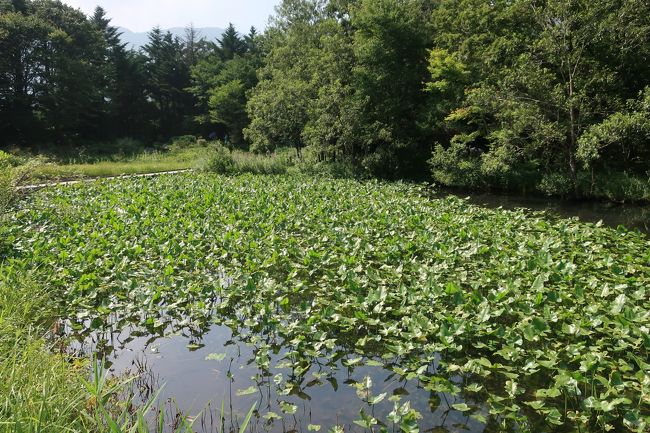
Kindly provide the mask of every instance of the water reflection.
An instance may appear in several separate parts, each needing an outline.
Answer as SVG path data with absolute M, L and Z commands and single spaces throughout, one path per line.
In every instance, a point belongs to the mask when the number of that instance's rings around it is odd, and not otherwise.
M 234 329 L 222 324 L 215 324 L 203 330 L 180 327 L 176 323 L 168 326 L 162 336 L 153 337 L 131 326 L 118 332 L 111 328 L 85 336 L 81 333 L 75 349 L 87 353 L 93 352 L 102 354 L 114 375 L 137 374 L 135 387 L 143 401 L 164 383 L 160 398 L 168 426 L 176 424 L 181 413 L 196 419 L 194 426 L 196 432 L 238 431 L 241 422 L 252 405 L 258 403 L 248 431 L 281 432 L 307 432 L 339 426 L 348 431 L 363 431 L 368 430 L 355 422 L 361 420 L 360 411 L 377 420 L 376 430 L 383 425 L 389 431 L 400 431 L 400 427 L 388 421 L 395 407 L 415 409 L 422 417 L 417 421 L 423 432 L 481 432 L 492 430 L 470 416 L 452 408 L 453 404 L 464 403 L 479 408 L 472 413 L 488 417 L 487 410 L 479 401 L 464 400 L 447 394 L 428 391 L 416 380 L 405 380 L 376 360 L 361 359 L 337 346 L 328 358 L 319 357 L 309 358 L 271 333 L 263 336 L 251 334 L 248 329 Z M 460 385 L 462 378 L 454 378 Z M 431 373 L 437 367 L 431 364 Z

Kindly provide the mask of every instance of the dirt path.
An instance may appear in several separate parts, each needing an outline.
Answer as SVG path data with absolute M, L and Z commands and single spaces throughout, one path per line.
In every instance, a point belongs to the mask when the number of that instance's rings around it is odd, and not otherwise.
M 104 177 L 92 177 L 76 180 L 55 182 L 18 186 L 17 191 L 30 191 L 50 187 L 69 185 L 92 182 L 99 180 L 124 179 L 133 178 L 138 178 L 155 177 L 163 175 L 167 175 L 184 173 L 192 171 L 192 169 L 187 169 L 181 170 L 159 172 L 142 174 L 135 174 Z

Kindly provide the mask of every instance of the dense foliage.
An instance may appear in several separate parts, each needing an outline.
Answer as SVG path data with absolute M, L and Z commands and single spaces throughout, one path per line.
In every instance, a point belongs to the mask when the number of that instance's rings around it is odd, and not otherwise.
M 126 136 L 151 142 L 186 133 L 223 138 L 229 147 L 266 153 L 282 147 L 307 148 L 323 163 L 348 164 L 357 174 L 390 178 L 433 179 L 445 185 L 603 198 L 650 200 L 650 110 L 650 6 L 644 0 L 516 0 L 283 0 L 263 36 L 254 29 L 244 37 L 231 25 L 217 41 L 206 41 L 191 26 L 182 40 L 154 29 L 146 46 L 140 51 L 127 51 L 100 7 L 92 17 L 52 0 L 0 0 L 0 144 L 85 143 L 89 140 L 107 141 Z
M 650 253 L 646 237 L 638 233 L 608 229 L 571 220 L 552 220 L 544 215 L 476 208 L 459 199 L 430 200 L 427 189 L 408 185 L 290 177 L 181 175 L 177 177 L 107 181 L 42 191 L 23 203 L 12 220 L 10 236 L 14 248 L 1 271 L 6 276 L 39 268 L 60 298 L 61 308 L 76 329 L 91 331 L 135 325 L 152 335 L 180 327 L 195 332 L 216 322 L 230 326 L 256 346 L 255 362 L 264 370 L 281 341 L 292 348 L 281 360 L 293 373 L 277 381 L 279 399 L 302 387 L 312 366 L 322 372 L 326 360 L 344 360 L 344 365 L 384 365 L 406 380 L 416 380 L 452 410 L 470 414 L 493 429 L 542 432 L 547 431 L 647 431 L 649 411 Z M 397 406 L 388 419 L 377 420 L 363 414 L 359 425 L 394 422 L 408 432 L 417 428 L 417 416 L 404 397 L 394 396 L 389 401 Z M 370 401 L 379 404 L 385 396 L 374 395 Z
M 220 124 L 231 108 L 229 98 L 241 99 L 242 95 L 215 97 L 213 121 L 202 122 L 200 116 L 207 114 L 206 94 L 219 92 L 214 87 L 240 80 L 244 89 L 254 85 L 255 62 L 239 58 L 254 49 L 257 38 L 254 28 L 248 37 L 242 39 L 231 25 L 221 41 L 207 41 L 191 26 L 183 39 L 156 28 L 150 32 L 148 42 L 140 51 L 130 50 L 120 41 L 120 35 L 100 6 L 90 18 L 78 10 L 54 0 L 0 0 L 0 145 L 37 148 L 46 146 L 53 150 L 96 142 L 105 143 L 108 152 L 120 152 L 115 140 L 127 137 L 148 142 L 163 141 L 177 135 L 192 133 L 208 135 L 213 129 L 221 133 Z M 218 59 L 204 75 L 201 62 L 208 58 Z M 195 87 L 208 81 L 209 86 L 199 91 Z M 227 118 L 221 127 L 233 129 Z M 225 66 L 237 57 L 237 65 Z
M 322 151 L 322 158 L 332 161 L 347 158 L 365 172 L 383 177 L 422 177 L 427 171 L 423 166 L 427 159 L 434 179 L 446 185 L 534 190 L 559 195 L 626 196 L 648 198 L 648 113 L 646 105 L 650 73 L 650 13 L 647 2 L 598 0 L 591 2 L 574 1 L 392 0 L 308 1 L 284 0 L 267 35 L 268 57 L 249 101 L 250 127 L 246 132 L 255 149 L 284 145 L 311 146 Z M 636 190 L 613 192 L 608 182 L 615 173 L 642 180 L 640 185 L 619 176 L 619 186 Z

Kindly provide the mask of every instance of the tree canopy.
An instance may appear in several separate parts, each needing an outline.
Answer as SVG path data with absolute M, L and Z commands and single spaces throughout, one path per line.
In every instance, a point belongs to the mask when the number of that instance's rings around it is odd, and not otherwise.
M 263 35 L 254 28 L 242 35 L 231 23 L 219 39 L 207 41 L 191 25 L 181 39 L 154 28 L 142 50 L 127 50 L 117 30 L 100 7 L 91 17 L 53 0 L 0 0 L 0 134 L 3 146 L 39 144 L 64 145 L 129 136 L 147 141 L 163 141 L 177 134 L 216 135 L 233 147 L 266 153 L 286 146 L 315 156 L 324 163 L 347 163 L 362 175 L 390 178 L 430 179 L 446 185 L 535 191 L 564 195 L 582 195 L 597 188 L 615 173 L 647 181 L 650 168 L 648 137 L 648 89 L 650 85 L 650 3 L 642 0 L 493 0 L 282 0 Z

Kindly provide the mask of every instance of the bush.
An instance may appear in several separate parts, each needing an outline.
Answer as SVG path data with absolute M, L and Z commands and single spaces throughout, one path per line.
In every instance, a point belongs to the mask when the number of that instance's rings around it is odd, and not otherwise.
M 481 188 L 485 187 L 485 180 L 486 176 L 481 172 L 481 160 L 478 156 L 474 156 L 470 154 L 465 143 L 459 142 L 454 142 L 449 148 L 445 149 L 442 145 L 438 144 L 432 154 L 431 158 L 428 162 L 431 168 L 431 173 L 434 180 L 445 186 L 460 187 Z
M 16 176 L 18 160 L 10 154 L 0 151 L 0 218 L 4 215 L 15 196 Z
M 0 219 L 4 215 L 13 199 L 15 192 L 12 173 L 6 170 L 2 170 L 0 173 Z M 1 219 L 0 222 L 1 225 Z
M 594 174 L 594 182 L 592 186 L 591 181 L 591 177 L 583 176 L 580 180 L 580 184 L 583 194 L 596 198 L 619 202 L 650 202 L 650 172 L 646 173 L 645 176 L 633 174 L 628 172 L 608 171 L 599 171 Z
M 144 145 L 141 141 L 131 138 L 126 138 L 118 139 L 113 145 L 118 154 L 127 155 L 133 155 L 142 152 L 144 149 Z
M 197 145 L 198 140 L 196 136 L 190 135 L 186 135 L 182 136 L 174 137 L 171 140 L 171 150 L 179 150 L 188 148 Z
M 213 154 L 208 160 L 205 167 L 205 170 L 216 173 L 221 174 L 230 174 L 234 172 L 235 166 L 234 159 L 229 151 L 222 147 L 218 147 Z
M 16 167 L 23 164 L 27 162 L 25 158 L 1 151 L 0 152 L 0 170 L 4 170 L 11 167 Z
M 315 147 L 307 147 L 302 150 L 302 157 L 299 159 L 295 157 L 295 149 L 282 149 L 282 151 L 291 162 L 289 171 L 312 176 L 320 176 L 341 179 L 358 179 L 362 177 L 363 169 L 351 159 L 344 159 L 336 161 L 325 161 L 320 158 L 320 150 Z
M 560 196 L 564 197 L 568 196 L 573 192 L 574 186 L 573 181 L 569 175 L 562 172 L 552 172 L 550 173 L 546 173 L 542 178 L 538 186 L 538 190 L 544 194 L 550 196 Z
M 287 152 L 283 152 L 270 155 L 262 155 L 239 151 L 231 152 L 219 144 L 203 167 L 203 170 L 220 174 L 241 174 L 245 173 L 260 174 L 285 174 L 293 163 L 292 159 Z

